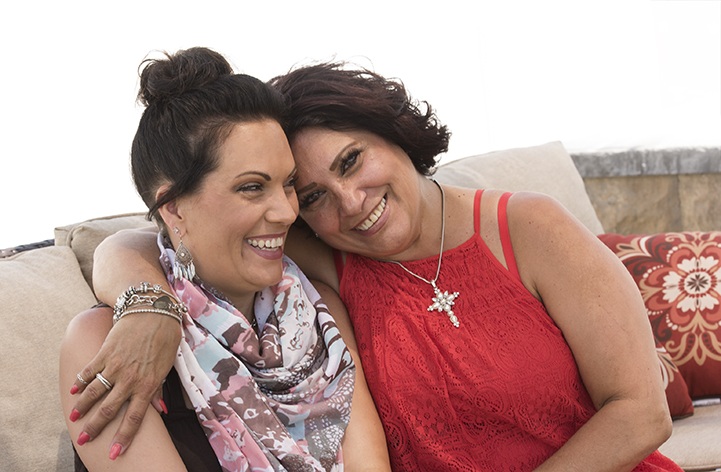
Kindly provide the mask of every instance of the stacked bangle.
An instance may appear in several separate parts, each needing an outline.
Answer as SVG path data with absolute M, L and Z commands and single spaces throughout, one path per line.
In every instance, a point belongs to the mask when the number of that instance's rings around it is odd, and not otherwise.
M 142 282 L 139 287 L 130 287 L 118 297 L 114 308 L 113 323 L 117 323 L 121 318 L 127 315 L 137 313 L 155 313 L 172 317 L 182 324 L 184 314 L 188 312 L 185 304 L 177 299 L 174 295 L 162 289 L 160 285 L 152 285 L 147 282 Z

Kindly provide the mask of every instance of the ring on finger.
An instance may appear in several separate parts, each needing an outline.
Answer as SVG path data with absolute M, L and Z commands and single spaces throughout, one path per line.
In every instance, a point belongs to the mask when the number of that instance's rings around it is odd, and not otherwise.
M 84 380 L 80 373 L 79 372 L 76 376 L 77 380 L 83 385 L 85 386 L 88 385 L 88 382 Z
M 95 377 L 96 377 L 96 379 L 100 381 L 106 389 L 108 391 L 109 391 L 113 388 L 113 384 L 104 377 L 101 373 L 97 373 Z

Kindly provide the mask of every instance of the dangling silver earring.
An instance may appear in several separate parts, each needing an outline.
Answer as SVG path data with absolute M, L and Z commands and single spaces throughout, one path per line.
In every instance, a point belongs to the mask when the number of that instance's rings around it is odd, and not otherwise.
M 173 274 L 176 279 L 184 278 L 191 282 L 195 278 L 196 272 L 192 256 L 188 248 L 184 245 L 181 237 L 178 247 L 175 252 L 175 259 L 173 265 Z M 173 231 L 177 234 L 181 233 L 176 226 Z

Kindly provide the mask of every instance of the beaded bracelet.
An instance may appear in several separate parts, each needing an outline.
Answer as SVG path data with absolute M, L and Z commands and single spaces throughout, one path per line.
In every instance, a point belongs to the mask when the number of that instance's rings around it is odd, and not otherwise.
M 127 315 L 138 313 L 154 313 L 169 316 L 175 319 L 182 324 L 182 316 L 178 313 L 160 309 L 152 308 L 142 308 L 138 309 L 124 311 L 119 314 L 116 320 L 116 316 L 114 316 L 114 323 L 117 323 L 123 317 Z
M 113 322 L 116 323 L 126 314 L 142 312 L 151 312 L 169 315 L 181 322 L 184 314 L 187 313 L 187 306 L 182 302 L 177 300 L 174 295 L 164 290 L 159 284 L 152 285 L 147 282 L 142 282 L 139 287 L 130 287 L 118 297 L 114 309 Z M 137 308 L 131 311 L 126 311 L 132 306 L 136 306 L 141 305 L 150 306 L 141 310 Z M 154 295 L 144 295 L 151 291 Z

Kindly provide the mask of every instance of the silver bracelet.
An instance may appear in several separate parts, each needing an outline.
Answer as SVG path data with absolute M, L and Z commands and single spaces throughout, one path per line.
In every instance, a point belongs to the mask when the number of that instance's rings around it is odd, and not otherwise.
M 169 316 L 175 319 L 182 324 L 182 316 L 176 312 L 153 308 L 143 308 L 137 309 L 124 311 L 117 317 L 117 321 L 114 316 L 114 324 L 125 316 L 132 314 L 139 313 L 154 313 Z
M 130 287 L 118 297 L 114 308 L 113 323 L 116 323 L 131 306 L 144 305 L 151 307 L 154 311 L 159 310 L 166 312 L 174 312 L 173 317 L 182 323 L 183 316 L 187 311 L 187 306 L 172 294 L 164 290 L 159 284 L 152 285 L 147 282 L 143 282 L 137 287 Z M 147 295 L 150 291 L 153 295 Z

